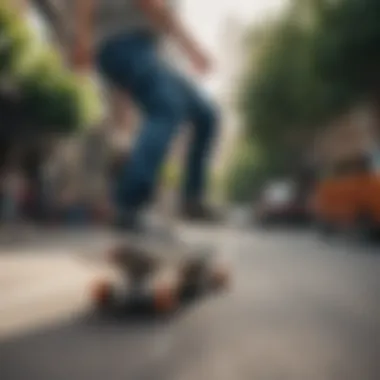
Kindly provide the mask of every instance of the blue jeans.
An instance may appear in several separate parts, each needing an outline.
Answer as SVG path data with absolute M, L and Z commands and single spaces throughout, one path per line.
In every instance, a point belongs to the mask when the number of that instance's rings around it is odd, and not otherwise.
M 117 190 L 117 199 L 120 206 L 127 209 L 139 208 L 148 202 L 152 197 L 160 170 L 168 152 L 171 142 L 185 122 L 190 122 L 192 126 L 192 140 L 189 148 L 183 187 L 183 200 L 193 202 L 201 201 L 205 190 L 208 161 L 215 136 L 218 120 L 218 113 L 214 106 L 200 94 L 194 86 L 183 77 L 163 63 L 159 57 L 155 40 L 150 36 L 142 34 L 132 34 L 118 36 L 104 44 L 99 51 L 97 62 L 100 71 L 109 82 L 116 87 L 127 92 L 141 110 L 144 118 L 143 124 L 129 158 L 128 162 L 122 170 L 122 177 Z

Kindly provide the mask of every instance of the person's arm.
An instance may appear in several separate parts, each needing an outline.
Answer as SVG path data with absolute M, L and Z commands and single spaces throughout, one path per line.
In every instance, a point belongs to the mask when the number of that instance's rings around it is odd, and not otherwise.
M 210 63 L 207 56 L 200 47 L 199 45 L 186 29 L 178 18 L 165 3 L 165 0 L 136 0 L 141 8 L 150 19 L 155 27 L 165 33 L 173 37 L 182 49 L 183 49 L 198 71 L 205 72 L 210 69 Z
M 73 63 L 77 69 L 87 69 L 90 64 L 91 66 L 92 56 L 92 40 L 93 26 L 94 6 L 95 8 L 94 0 L 77 0 L 75 3 L 74 18 L 75 16 L 74 25 L 74 37 L 72 43 Z

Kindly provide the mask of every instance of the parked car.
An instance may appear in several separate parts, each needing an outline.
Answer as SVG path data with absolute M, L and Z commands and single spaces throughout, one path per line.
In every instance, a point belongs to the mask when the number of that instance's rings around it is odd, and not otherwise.
M 306 222 L 309 218 L 309 210 L 305 195 L 300 189 L 298 185 L 295 181 L 287 180 L 275 181 L 268 184 L 264 188 L 258 201 L 254 207 L 254 214 L 255 220 L 261 224 L 292 222 Z
M 314 218 L 323 231 L 332 231 L 336 229 L 351 229 L 361 234 L 372 235 L 377 234 L 380 230 L 380 155 L 378 151 L 375 151 L 355 156 L 344 160 L 341 160 L 328 168 L 327 172 L 319 181 L 315 189 L 314 197 L 312 205 L 313 214 Z

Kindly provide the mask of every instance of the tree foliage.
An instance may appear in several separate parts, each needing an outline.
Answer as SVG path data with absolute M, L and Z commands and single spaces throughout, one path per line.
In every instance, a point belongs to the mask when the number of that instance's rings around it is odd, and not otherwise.
M 17 117 L 12 120 L 20 131 L 27 129 L 30 133 L 37 133 L 54 132 L 71 133 L 88 124 L 98 116 L 97 111 L 100 109 L 93 85 L 86 79 L 80 78 L 65 68 L 58 54 L 52 47 L 42 44 L 29 29 L 20 16 L 4 4 L 0 5 L 0 89 L 4 98 L 13 97 L 12 103 L 15 107 Z M 3 120 L 1 129 L 8 129 L 10 134 L 15 133 L 15 128 L 5 125 Z M 0 112 L 6 112 L 3 106 Z
M 335 85 L 341 85 L 354 93 L 356 98 L 378 96 L 380 85 L 380 72 L 378 68 L 380 63 L 380 2 L 376 0 L 341 0 L 326 7 L 320 27 L 317 32 L 318 42 L 318 49 L 317 60 L 324 77 Z
M 31 39 L 26 28 L 22 23 L 20 18 L 15 15 L 11 9 L 4 4 L 0 4 L 0 79 L 3 81 L 10 76 L 14 76 L 17 72 L 20 65 L 28 55 L 28 51 L 31 44 Z
M 376 0 L 293 0 L 288 10 L 276 21 L 270 25 L 254 31 L 255 38 L 251 38 L 248 70 L 245 74 L 241 92 L 240 109 L 243 116 L 245 144 L 248 140 L 260 153 L 260 159 L 252 176 L 263 178 L 291 173 L 304 158 L 316 133 L 325 127 L 331 119 L 346 111 L 357 102 L 364 100 L 375 100 L 379 105 L 380 95 L 380 72 L 378 68 L 380 64 L 380 2 Z M 262 176 L 262 171 L 269 174 Z

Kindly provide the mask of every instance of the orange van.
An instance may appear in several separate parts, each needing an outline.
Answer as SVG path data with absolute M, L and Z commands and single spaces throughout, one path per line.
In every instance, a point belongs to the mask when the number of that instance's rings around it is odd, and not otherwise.
M 339 162 L 327 169 L 327 173 L 321 177 L 317 183 L 314 194 L 312 207 L 315 220 L 323 227 L 328 229 L 335 228 L 354 228 L 366 233 L 366 234 L 380 231 L 380 152 L 378 151 L 346 159 Z

